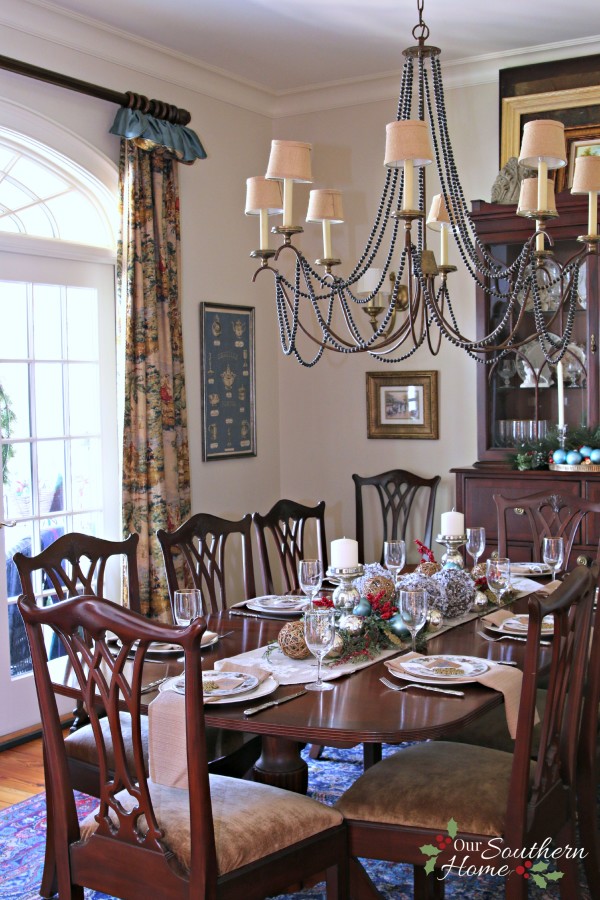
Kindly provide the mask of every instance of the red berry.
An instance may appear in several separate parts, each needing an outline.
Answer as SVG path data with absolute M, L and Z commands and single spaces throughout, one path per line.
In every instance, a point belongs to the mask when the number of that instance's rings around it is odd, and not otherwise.
M 443 840 L 443 836 L 441 835 L 437 835 L 436 838 L 435 838 L 438 843 L 442 841 Z
M 527 860 L 524 864 L 526 868 L 531 868 L 532 866 L 532 862 L 531 860 Z
M 445 838 L 445 843 L 448 844 L 452 843 L 452 840 L 449 836 Z
M 530 876 L 528 872 L 525 872 L 523 876 L 526 879 L 528 879 Z
M 517 866 L 515 871 L 516 871 L 517 874 L 523 875 L 525 874 L 525 870 L 524 866 L 520 865 L 518 866 Z

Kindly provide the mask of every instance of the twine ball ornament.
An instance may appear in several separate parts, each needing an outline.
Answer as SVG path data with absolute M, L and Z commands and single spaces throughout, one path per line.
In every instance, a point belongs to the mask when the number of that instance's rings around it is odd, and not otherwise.
M 283 653 L 290 658 L 300 660 L 308 658 L 311 654 L 305 641 L 304 634 L 304 623 L 300 621 L 287 622 L 280 631 L 277 640 L 280 648 Z
M 429 577 L 441 571 L 442 567 L 440 563 L 433 561 L 424 561 L 417 566 L 415 571 L 425 576 Z
M 364 597 L 368 594 L 375 595 L 382 593 L 382 601 L 384 602 L 393 598 L 395 593 L 395 587 L 393 581 L 388 577 L 376 574 L 364 580 L 362 587 L 362 593 Z

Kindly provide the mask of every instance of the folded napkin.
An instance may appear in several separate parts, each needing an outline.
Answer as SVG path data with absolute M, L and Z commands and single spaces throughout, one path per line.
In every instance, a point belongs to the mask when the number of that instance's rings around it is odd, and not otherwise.
M 515 738 L 517 725 L 518 713 L 522 682 L 522 672 L 515 668 L 502 665 L 496 665 L 489 660 L 484 660 L 490 667 L 487 671 L 472 680 L 503 693 L 504 697 L 507 724 L 511 737 Z M 420 654 L 412 652 L 385 662 L 386 667 L 393 673 L 399 673 L 404 674 L 403 664 L 410 659 L 421 658 L 428 659 Z
M 155 783 L 183 789 L 188 787 L 188 777 L 185 722 L 185 699 L 183 695 L 170 691 L 163 691 L 149 704 L 148 711 L 149 771 L 150 779 Z
M 258 679 L 259 684 L 266 680 L 272 674 L 270 670 L 257 664 L 245 663 L 241 663 L 234 659 L 224 659 L 215 661 L 214 666 L 215 671 L 228 672 L 237 672 L 254 676 Z

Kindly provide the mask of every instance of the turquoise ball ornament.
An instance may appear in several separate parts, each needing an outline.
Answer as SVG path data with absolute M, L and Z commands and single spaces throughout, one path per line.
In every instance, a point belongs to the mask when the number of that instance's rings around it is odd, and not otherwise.
M 566 460 L 567 454 L 565 450 L 560 448 L 553 451 L 553 462 L 558 465 L 565 464 Z
M 370 602 L 365 598 L 361 598 L 354 608 L 353 611 L 353 615 L 362 617 L 366 617 L 368 615 L 372 612 L 372 608 Z
M 580 447 L 579 452 L 583 458 L 591 458 L 592 450 L 591 446 L 586 445 L 584 445 Z
M 410 637 L 410 632 L 408 631 L 400 613 L 397 613 L 389 619 L 387 624 L 392 633 L 398 637 L 404 639 Z
M 593 464 L 600 464 L 600 449 L 593 449 L 590 455 L 590 459 Z
M 567 465 L 577 465 L 581 464 L 582 460 L 581 454 L 577 451 L 572 450 L 567 453 L 566 460 Z

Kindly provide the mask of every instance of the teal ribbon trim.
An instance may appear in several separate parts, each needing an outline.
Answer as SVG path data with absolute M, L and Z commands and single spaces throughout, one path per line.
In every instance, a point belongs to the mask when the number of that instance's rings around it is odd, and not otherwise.
M 191 129 L 185 126 L 173 124 L 137 110 L 123 107 L 118 110 L 109 132 L 128 140 L 133 140 L 141 147 L 150 150 L 156 147 L 163 147 L 173 154 L 179 161 L 186 163 L 192 163 L 197 159 L 205 159 L 207 154 L 196 133 Z

